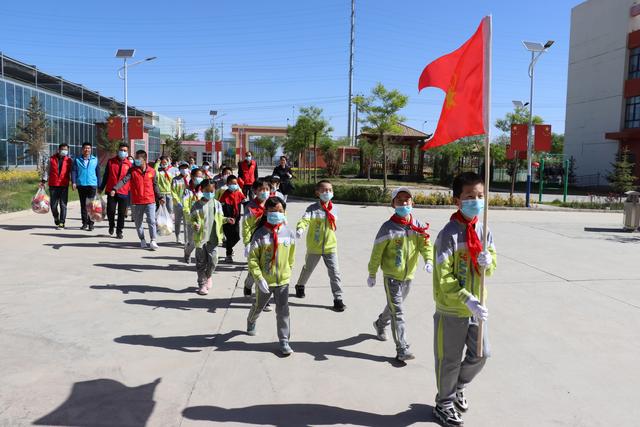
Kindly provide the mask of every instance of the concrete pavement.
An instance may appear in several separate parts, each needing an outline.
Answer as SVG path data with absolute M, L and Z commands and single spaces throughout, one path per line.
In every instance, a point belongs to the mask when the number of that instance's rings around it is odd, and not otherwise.
M 243 334 L 249 305 L 237 284 L 245 278 L 244 264 L 220 265 L 210 296 L 195 295 L 195 267 L 178 262 L 181 251 L 169 238 L 160 238 L 160 251 L 140 250 L 129 221 L 123 242 L 110 238 L 101 223 L 92 234 L 78 230 L 79 207 L 72 203 L 66 231 L 54 231 L 50 216 L 23 212 L 0 216 L 1 268 L 0 287 L 0 426 L 42 425 L 107 426 L 275 425 L 288 426 L 348 424 L 366 426 L 434 425 L 430 411 L 435 392 L 431 276 L 419 271 L 407 304 L 409 337 L 417 359 L 402 367 L 394 362 L 394 343 L 375 341 L 371 324 L 385 303 L 383 288 L 366 288 L 366 266 L 373 238 L 380 224 L 391 215 L 391 208 L 341 205 L 338 233 L 347 311 L 341 314 L 330 310 L 332 299 L 323 265 L 312 276 L 305 300 L 291 299 L 292 347 L 296 353 L 287 359 L 276 355 L 275 313 L 264 313 L 258 321 L 258 336 L 250 337 Z M 508 211 L 494 211 L 490 215 L 499 255 L 499 271 L 488 281 L 492 358 L 469 390 L 470 411 L 465 415 L 466 426 L 638 426 L 640 409 L 632 397 L 637 396 L 640 311 L 639 235 L 620 232 L 622 214 Z M 452 213 L 439 209 L 417 209 L 416 215 L 431 223 L 433 237 Z M 288 217 L 298 219 L 307 203 L 291 202 Z M 304 256 L 304 242 L 299 247 L 293 278 L 298 276 Z

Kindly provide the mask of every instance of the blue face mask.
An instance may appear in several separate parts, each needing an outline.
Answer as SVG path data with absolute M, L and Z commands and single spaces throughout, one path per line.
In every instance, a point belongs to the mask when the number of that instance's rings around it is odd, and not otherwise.
M 118 153 L 117 153 L 119 158 L 121 159 L 125 159 L 127 157 L 128 153 L 125 151 L 118 151 Z
M 240 190 L 239 189 L 239 185 L 237 184 L 230 184 L 229 186 L 228 184 L 228 189 L 233 192 L 234 191 Z
M 252 159 L 252 156 L 246 156 L 245 158 L 249 163 Z
M 203 178 L 199 177 L 195 177 L 194 179 L 194 183 L 197 185 L 199 185 L 203 180 Z
M 275 225 L 282 224 L 285 220 L 285 216 L 283 213 L 279 212 L 268 212 L 267 215 L 267 222 L 270 224 Z
M 138 167 L 142 166 L 142 162 L 143 163 L 141 159 L 134 159 L 134 162 L 135 166 L 139 166 Z
M 192 165 L 191 168 L 191 170 L 197 169 L 197 165 Z
M 334 192 L 323 192 L 325 193 L 320 193 L 319 198 L 325 203 L 331 200 L 332 200 L 334 194 L 332 193 Z
M 460 209 L 464 216 L 468 218 L 472 218 L 480 214 L 484 209 L 484 199 L 471 199 L 469 200 L 463 200 L 461 204 L 461 209 Z
M 215 197 L 215 193 L 211 192 L 203 192 L 201 196 L 207 199 L 211 200 Z
M 180 174 L 183 176 L 187 176 L 189 173 L 188 169 L 184 168 L 180 169 Z
M 411 214 L 412 210 L 412 206 L 400 206 L 395 208 L 395 212 L 398 216 L 402 217 L 406 217 L 407 215 Z
M 268 191 L 262 191 L 257 194 L 257 195 L 260 200 L 264 201 L 268 199 L 270 195 L 270 192 Z

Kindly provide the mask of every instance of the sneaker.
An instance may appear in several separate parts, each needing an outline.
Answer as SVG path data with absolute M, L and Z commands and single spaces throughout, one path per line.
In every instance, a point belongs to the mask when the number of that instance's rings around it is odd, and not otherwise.
M 243 295 L 246 297 L 251 297 L 252 293 L 252 292 L 251 288 L 244 287 L 243 290 Z
M 288 342 L 289 341 L 281 341 L 280 344 L 280 351 L 283 356 L 288 356 L 294 353 L 290 346 Z
M 466 412 L 468 409 L 468 404 L 467 400 L 465 396 L 465 388 L 457 388 L 455 395 L 455 398 L 454 403 L 458 410 L 462 412 Z
M 445 408 L 437 404 L 433 411 L 434 416 L 445 426 L 462 426 L 464 422 L 460 414 L 457 409 L 453 406 Z
M 207 295 L 208 293 L 208 289 L 206 285 L 206 284 L 202 285 L 199 285 L 199 288 L 197 292 L 200 295 Z
M 272 308 L 270 304 L 271 303 L 267 303 L 263 309 L 263 312 L 271 312 L 272 310 Z
M 122 232 L 118 232 L 116 235 L 116 239 L 123 239 L 123 234 Z
M 225 263 L 232 264 L 233 264 L 233 257 L 231 255 L 227 255 L 225 258 Z
M 415 359 L 415 356 L 409 350 L 405 349 L 401 350 L 400 349 L 397 353 L 396 359 L 399 361 L 403 362 Z
M 303 286 L 295 286 L 296 296 L 298 298 L 305 298 L 305 287 Z
M 92 224 L 88 225 L 87 230 L 88 231 L 92 231 L 94 230 L 94 226 L 95 225 Z
M 83 224 L 80 228 L 80 230 L 87 230 L 88 226 L 85 224 Z
M 56 230 L 60 230 L 61 229 L 60 224 L 56 223 L 55 228 Z
M 206 283 L 206 286 L 207 290 L 211 289 L 212 287 L 212 279 L 213 278 L 209 277 Z
M 159 247 L 155 240 L 151 240 L 150 245 L 151 250 L 155 251 L 155 249 L 156 251 Z
M 191 256 L 189 255 L 183 255 L 183 256 L 182 260 L 183 258 L 184 263 L 189 264 L 190 262 Z
M 140 241 L 140 246 L 142 249 L 146 249 L 147 248 L 147 244 L 145 240 L 144 239 Z
M 59 222 L 58 227 L 60 230 L 64 230 L 65 229 L 65 225 L 64 223 L 60 223 Z
M 180 245 L 184 244 L 181 238 L 180 237 L 176 237 L 176 244 Z
M 114 227 L 109 227 L 108 232 L 109 235 L 113 235 L 115 230 L 114 231 Z
M 383 341 L 387 341 L 388 338 L 386 334 L 385 328 L 378 325 L 378 321 L 377 320 L 372 323 L 376 332 L 376 336 L 378 340 Z
M 339 312 L 343 312 L 346 308 L 346 307 L 341 299 L 334 299 L 334 305 L 333 307 L 334 311 Z
M 256 334 L 256 324 L 257 323 L 253 322 L 254 323 L 247 321 L 247 334 L 250 336 L 255 336 Z

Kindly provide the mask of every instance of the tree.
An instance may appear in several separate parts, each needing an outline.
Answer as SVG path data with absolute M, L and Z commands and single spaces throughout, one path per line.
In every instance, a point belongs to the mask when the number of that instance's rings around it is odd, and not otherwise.
M 16 126 L 16 133 L 14 137 L 9 140 L 10 143 L 27 145 L 21 159 L 30 158 L 35 159 L 37 164 L 36 166 L 38 173 L 43 173 L 45 168 L 45 160 L 48 154 L 48 145 L 46 139 L 50 126 L 46 118 L 46 115 L 39 102 L 37 96 L 31 97 L 29 107 L 26 113 L 27 118 L 26 122 L 19 122 Z
M 255 145 L 263 150 L 266 154 L 268 158 L 269 163 L 271 163 L 274 157 L 280 146 L 279 142 L 274 137 L 263 136 L 255 140 Z
M 551 153 L 554 154 L 563 154 L 564 148 L 564 134 L 562 134 L 552 133 L 552 144 Z
M 187 160 L 184 158 L 186 153 L 182 145 L 182 141 L 187 141 L 196 140 L 199 136 L 195 133 L 191 133 L 187 134 L 183 133 L 178 135 L 177 131 L 175 135 L 166 139 L 164 144 L 163 155 L 167 155 L 171 157 L 172 160 L 180 161 L 181 160 Z
M 211 141 L 213 140 L 211 136 L 212 136 L 212 130 L 211 128 L 207 128 L 204 133 L 204 137 L 205 141 Z M 220 133 L 218 129 L 216 127 L 215 132 L 215 139 L 216 141 L 220 140 Z
M 607 177 L 608 180 L 613 190 L 619 194 L 622 194 L 635 188 L 635 181 L 638 179 L 633 174 L 634 163 L 629 160 L 630 153 L 628 147 L 622 147 L 619 151 L 616 157 L 616 161 L 611 164 L 613 168 L 612 172 Z
M 327 135 L 332 129 L 327 121 L 322 116 L 322 109 L 313 106 L 301 107 L 295 125 L 288 128 L 288 136 L 284 145 L 285 151 L 295 157 L 303 153 L 310 148 L 310 145 L 313 141 L 315 151 L 319 138 Z M 306 169 L 310 166 L 305 162 Z M 306 178 L 311 178 L 308 172 Z M 315 173 L 317 181 L 317 167 Z
M 364 116 L 361 121 L 364 125 L 362 131 L 368 133 L 377 134 L 377 144 L 382 148 L 383 166 L 383 187 L 386 192 L 387 188 L 387 135 L 400 131 L 398 124 L 405 119 L 397 113 L 404 107 L 405 107 L 408 101 L 408 97 L 395 90 L 387 90 L 380 82 L 373 88 L 370 97 L 357 96 L 354 100 L 359 110 Z
M 318 145 L 326 166 L 326 175 L 329 177 L 336 177 L 340 172 L 341 166 L 339 152 L 339 148 L 343 143 L 345 141 L 335 140 L 327 136 L 322 137 Z

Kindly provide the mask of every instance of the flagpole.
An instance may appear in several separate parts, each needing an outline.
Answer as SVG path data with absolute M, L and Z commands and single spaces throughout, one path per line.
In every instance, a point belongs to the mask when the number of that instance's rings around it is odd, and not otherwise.
M 483 251 L 488 250 L 488 222 L 489 200 L 490 168 L 490 147 L 491 121 L 491 108 L 492 44 L 492 14 L 484 18 L 486 21 L 484 35 L 485 40 L 484 77 L 484 95 L 483 99 L 484 119 L 486 142 L 485 140 L 484 189 L 484 195 L 485 205 L 483 215 Z M 477 348 L 477 353 L 478 357 L 483 357 L 484 321 L 480 319 L 478 323 Z M 485 305 L 485 282 L 486 270 L 482 267 L 479 294 L 479 299 L 481 304 Z

